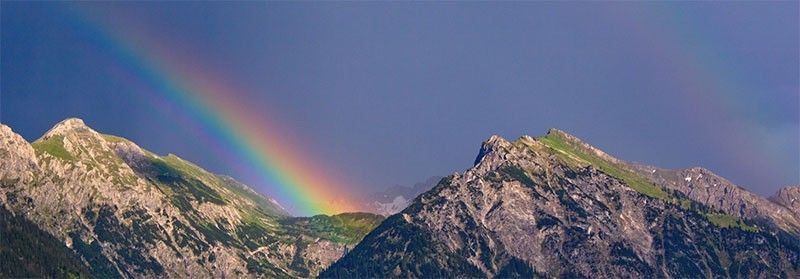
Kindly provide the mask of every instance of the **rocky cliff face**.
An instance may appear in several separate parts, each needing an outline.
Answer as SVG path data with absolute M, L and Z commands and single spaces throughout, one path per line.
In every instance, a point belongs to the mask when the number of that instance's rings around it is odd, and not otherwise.
M 800 241 L 796 233 L 797 216 L 783 206 L 755 197 L 742 189 L 734 190 L 723 180 L 703 170 L 676 171 L 677 180 L 649 171 L 650 177 L 642 174 L 648 172 L 615 158 L 561 131 L 552 130 L 542 138 L 523 137 L 511 143 L 495 135 L 483 144 L 473 167 L 465 172 L 444 178 L 436 187 L 420 196 L 405 210 L 388 218 L 349 253 L 322 273 L 321 277 L 357 278 L 362 277 L 525 277 L 654 278 L 718 277 L 795 277 L 800 275 Z
M 289 277 L 311 277 L 340 257 L 383 219 L 379 216 L 370 214 L 350 214 L 304 218 L 292 218 L 275 201 L 256 192 L 231 178 L 213 174 L 174 155 L 158 156 L 125 139 L 96 132 L 77 119 L 69 119 L 59 123 L 38 140 L 30 144 L 6 126 L 0 124 L 0 203 L 14 218 L 20 216 L 35 224 L 74 251 L 88 267 L 91 274 L 100 277 L 241 277 L 246 276 Z
M 800 186 L 790 186 L 781 189 L 773 196 L 769 199 L 776 203 L 782 205 L 793 212 L 796 216 L 800 216 Z

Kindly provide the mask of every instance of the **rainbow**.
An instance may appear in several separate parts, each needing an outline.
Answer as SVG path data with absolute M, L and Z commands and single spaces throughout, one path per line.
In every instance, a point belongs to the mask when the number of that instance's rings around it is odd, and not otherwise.
M 736 64 L 736 56 L 726 53 L 719 53 L 720 48 L 714 47 L 719 38 L 700 37 L 692 27 L 704 26 L 698 23 L 689 24 L 685 22 L 701 21 L 691 13 L 676 6 L 634 5 L 635 9 L 622 9 L 616 11 L 623 23 L 636 31 L 631 37 L 647 43 L 650 48 L 642 50 L 664 62 L 658 66 L 664 72 L 672 74 L 670 79 L 680 83 L 681 91 L 674 92 L 678 96 L 671 99 L 686 112 L 686 122 L 693 122 L 695 117 L 717 117 L 714 125 L 705 125 L 701 133 L 707 141 L 722 145 L 730 151 L 727 155 L 731 160 L 739 162 L 738 166 L 746 166 L 745 172 L 756 173 L 763 178 L 781 174 L 775 170 L 783 169 L 773 163 L 780 161 L 780 154 L 785 151 L 782 146 L 769 141 L 771 134 L 787 135 L 778 131 L 770 130 L 757 122 L 761 119 L 775 116 L 768 113 L 759 113 L 750 108 L 755 101 L 753 95 L 747 92 L 758 92 L 747 82 L 748 77 L 738 69 L 744 69 L 744 66 Z M 773 188 L 777 185 L 744 185 L 753 189 Z M 743 146 L 753 146 L 757 149 L 740 148 Z M 732 177 L 733 175 L 722 173 L 722 175 Z
M 257 113 L 252 106 L 233 97 L 243 95 L 241 90 L 224 81 L 198 62 L 158 48 L 166 42 L 148 42 L 145 36 L 136 36 L 126 32 L 125 37 L 101 26 L 107 26 L 79 11 L 72 11 L 78 14 L 70 17 L 77 28 L 89 34 L 90 40 L 99 47 L 112 52 L 122 70 L 134 78 L 147 83 L 152 90 L 142 90 L 152 102 L 175 118 L 180 123 L 197 127 L 212 137 L 204 140 L 215 143 L 216 152 L 240 166 L 248 167 L 257 178 L 277 200 L 287 205 L 295 215 L 306 216 L 317 214 L 332 214 L 360 210 L 356 203 L 346 200 L 340 193 L 352 184 L 345 183 L 333 172 L 311 160 L 309 154 L 304 154 L 302 147 L 286 136 L 288 130 L 272 118 L 265 120 L 260 116 L 270 109 L 261 107 Z
M 162 38 L 154 41 L 146 36 L 132 36 L 123 38 L 108 29 L 110 24 L 89 21 L 87 17 L 77 10 L 77 20 L 104 49 L 110 49 L 121 62 L 122 68 L 133 76 L 146 82 L 156 89 L 154 95 L 147 98 L 165 111 L 174 113 L 173 117 L 176 121 L 211 132 L 208 142 L 218 146 L 216 153 L 234 163 L 254 170 L 265 185 L 279 200 L 298 207 L 298 214 L 331 213 L 356 209 L 355 203 L 348 201 L 332 203 L 335 193 L 352 185 L 335 176 L 335 172 L 325 173 L 326 168 L 309 161 L 310 156 L 303 154 L 295 142 L 281 136 L 286 129 L 273 119 L 255 120 L 253 108 L 231 97 L 244 90 L 235 87 L 211 73 L 195 59 L 188 59 L 161 48 L 168 39 Z M 763 177 L 781 175 L 778 170 L 784 169 L 779 163 L 784 145 L 766 141 L 768 135 L 790 138 L 797 135 L 785 135 L 759 124 L 760 118 L 777 116 L 750 110 L 751 94 L 746 93 L 758 91 L 748 84 L 746 75 L 737 71 L 743 66 L 737 64 L 734 56 L 714 52 L 717 38 L 698 37 L 689 27 L 701 25 L 680 23 L 693 17 L 667 5 L 635 5 L 615 6 L 611 13 L 621 26 L 630 27 L 633 31 L 630 38 L 646 46 L 638 49 L 644 55 L 660 58 L 661 63 L 645 66 L 657 68 L 683 89 L 663 100 L 675 103 L 675 109 L 682 110 L 685 118 L 673 123 L 655 123 L 669 125 L 677 123 L 692 124 L 698 118 L 716 118 L 708 124 L 689 125 L 689 134 L 703 141 L 723 145 L 730 160 L 748 168 L 744 171 Z M 746 185 L 759 188 L 766 185 Z M 756 147 L 748 149 L 740 146 Z

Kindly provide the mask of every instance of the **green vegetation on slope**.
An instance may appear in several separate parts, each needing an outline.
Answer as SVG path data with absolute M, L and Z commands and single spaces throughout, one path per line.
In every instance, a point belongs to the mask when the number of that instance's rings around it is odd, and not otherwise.
M 598 156 L 565 138 L 557 133 L 551 133 L 539 139 L 542 143 L 555 150 L 557 154 L 565 155 L 569 158 L 573 158 L 577 157 L 579 160 L 589 164 L 610 175 L 625 182 L 630 187 L 635 190 L 651 197 L 666 200 L 670 195 L 655 184 L 627 169 L 623 166 L 617 165 Z
M 251 251 L 266 249 L 272 253 L 282 253 L 279 242 L 294 245 L 298 253 L 288 268 L 293 271 L 295 276 L 304 277 L 313 277 L 318 269 L 321 268 L 320 263 L 300 255 L 306 253 L 316 241 L 323 240 L 344 244 L 345 249 L 351 248 L 383 221 L 384 216 L 368 213 L 346 213 L 332 216 L 320 215 L 309 217 L 284 217 L 277 219 L 253 218 L 258 215 L 246 216 L 242 224 L 236 227 L 235 233 L 238 240 Z M 242 257 L 247 263 L 248 271 L 257 273 L 266 274 L 270 277 L 280 278 L 289 276 L 269 262 L 248 257 Z M 270 220 L 277 223 L 271 224 Z
M 222 205 L 227 204 L 221 194 L 203 182 L 195 178 L 197 175 L 192 173 L 187 166 L 178 159 L 171 159 L 168 156 L 166 159 L 156 158 L 151 158 L 150 173 L 161 186 L 165 186 L 172 193 L 173 203 L 184 211 L 190 210 L 188 201 L 184 200 L 187 194 L 202 202 L 210 202 Z
M 101 136 L 107 141 L 111 143 L 117 143 L 128 142 L 128 140 L 124 138 L 112 135 L 102 134 Z
M 251 201 L 254 207 L 242 207 L 238 208 L 244 215 L 252 221 L 261 219 L 266 216 L 273 217 L 279 217 L 287 215 L 266 199 L 256 193 L 248 191 L 236 184 L 235 180 L 227 181 L 196 166 L 172 154 L 162 157 L 150 157 L 151 173 L 160 184 L 163 190 L 172 197 L 173 203 L 184 211 L 192 210 L 186 194 L 190 194 L 195 199 L 202 202 L 210 202 L 221 205 L 225 205 L 238 198 Z M 237 197 L 227 196 L 225 190 L 229 191 Z
M 34 142 L 32 145 L 35 151 L 42 153 L 46 153 L 63 160 L 74 160 L 74 157 L 64 148 L 63 144 L 64 136 L 54 136 L 47 139 L 39 141 Z
M 232 192 L 243 199 L 251 201 L 256 206 L 256 210 L 264 214 L 275 216 L 285 216 L 287 213 L 279 208 L 264 197 L 254 192 L 245 189 L 246 186 L 235 185 L 235 180 L 227 181 L 219 176 L 210 173 L 197 166 L 171 154 L 161 158 L 164 162 L 173 168 L 178 170 L 189 176 L 199 178 L 205 181 L 211 182 L 215 186 L 225 189 Z
M 380 215 L 368 213 L 345 213 L 331 216 L 323 215 L 318 215 L 311 217 L 300 217 L 287 219 L 282 222 L 287 226 L 289 234 L 298 234 L 302 233 L 336 242 L 344 243 L 350 245 L 356 244 L 368 233 L 382 222 L 384 218 Z
M 740 220 L 740 219 L 730 215 L 726 214 L 713 213 L 705 214 L 706 218 L 712 223 L 720 227 L 727 228 L 736 227 L 734 228 L 739 228 L 746 231 L 753 232 L 757 232 L 760 230 L 755 226 L 749 225 Z
M 697 211 L 705 215 L 710 222 L 720 227 L 726 228 L 733 227 L 752 232 L 758 231 L 757 227 L 745 223 L 737 217 L 721 213 L 710 213 L 706 207 L 681 195 L 677 195 L 669 192 L 643 177 L 630 170 L 625 166 L 606 159 L 599 156 L 592 151 L 568 138 L 558 132 L 550 132 L 546 136 L 536 139 L 556 152 L 553 152 L 566 161 L 571 161 L 590 165 L 613 177 L 622 181 L 632 189 L 648 196 L 659 199 L 678 205 L 684 209 Z
M 241 186 L 247 187 L 244 185 L 236 185 L 235 180 L 219 179 L 222 186 L 240 196 L 251 201 L 255 204 L 256 208 L 255 210 L 261 213 L 272 216 L 285 216 L 289 214 L 287 212 L 282 210 L 278 205 L 274 204 L 265 197 L 255 192 L 246 189 Z

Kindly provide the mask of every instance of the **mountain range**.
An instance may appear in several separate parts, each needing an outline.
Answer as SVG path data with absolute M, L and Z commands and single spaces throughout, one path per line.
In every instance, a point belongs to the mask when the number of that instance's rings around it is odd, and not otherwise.
M 800 186 L 786 187 L 767 200 L 703 168 L 671 170 L 620 160 L 565 132 L 553 128 L 543 137 L 524 136 L 511 142 L 494 135 L 482 144 L 473 166 L 462 173 L 433 178 L 414 187 L 394 187 L 365 200 L 377 213 L 346 213 L 332 216 L 292 217 L 277 202 L 230 177 L 214 174 L 174 155 L 159 156 L 123 138 L 96 132 L 77 118 L 62 121 L 31 144 L 3 124 L 0 129 L 0 277 L 88 277 L 115 278 L 146 277 L 389 278 L 514 277 L 619 278 L 795 278 L 800 275 Z
M 96 132 L 79 119 L 67 119 L 57 124 L 38 140 L 30 144 L 6 126 L 0 126 L 0 197 L 2 222 L 19 224 L 4 228 L 0 258 L 7 259 L 0 269 L 0 277 L 61 277 L 72 273 L 104 278 L 135 277 L 238 277 L 252 275 L 271 277 L 311 277 L 340 257 L 383 219 L 380 215 L 365 213 L 350 213 L 331 216 L 292 217 L 273 199 L 259 193 L 232 178 L 211 173 L 174 155 L 158 156 L 123 138 Z M 37 243 L 60 243 L 59 251 L 37 252 L 23 246 Z M 20 240 L 24 237 L 14 230 L 35 231 L 38 239 Z M 51 266 L 46 253 L 58 255 L 63 266 Z M 27 261 L 38 257 L 44 260 L 37 263 Z

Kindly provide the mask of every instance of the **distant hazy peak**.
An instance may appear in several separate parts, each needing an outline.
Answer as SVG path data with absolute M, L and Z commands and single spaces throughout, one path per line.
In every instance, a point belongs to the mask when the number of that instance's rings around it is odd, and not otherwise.
M 82 119 L 76 118 L 68 118 L 58 123 L 44 134 L 40 139 L 41 140 L 47 139 L 56 136 L 64 136 L 75 133 L 90 133 L 98 136 L 98 133 L 86 125 Z

